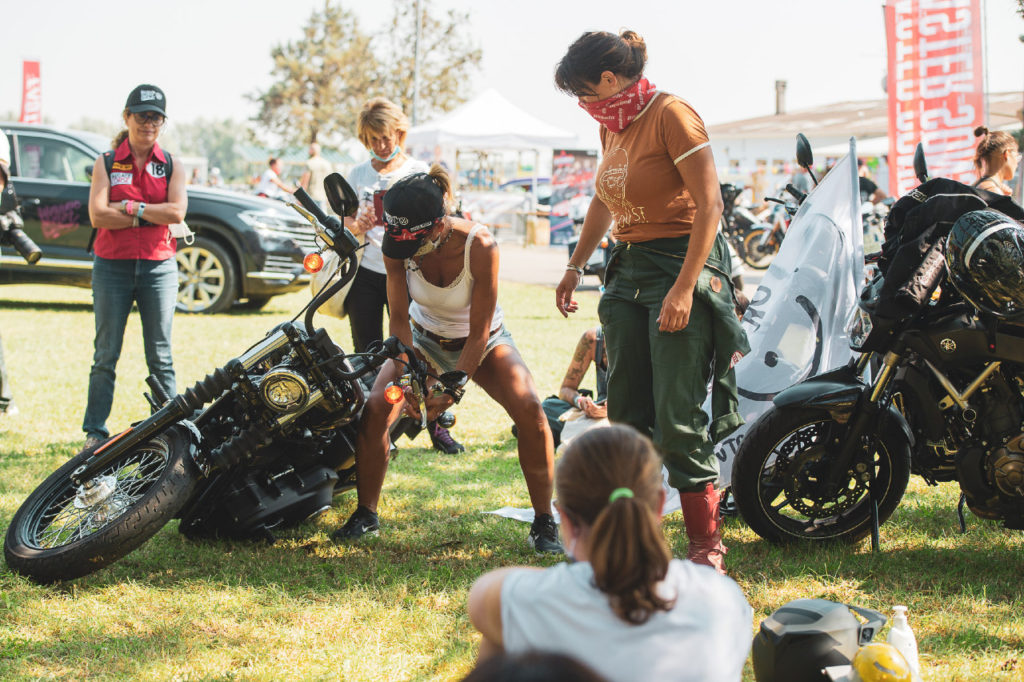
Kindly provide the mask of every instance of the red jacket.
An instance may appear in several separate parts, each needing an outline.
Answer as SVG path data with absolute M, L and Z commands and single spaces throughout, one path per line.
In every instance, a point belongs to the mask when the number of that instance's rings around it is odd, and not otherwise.
M 159 145 L 155 144 L 144 167 L 136 169 L 130 146 L 126 138 L 115 151 L 113 166 L 110 173 L 110 183 L 109 198 L 111 202 L 119 202 L 125 199 L 155 204 L 167 202 L 169 179 L 166 175 L 166 158 Z M 98 228 L 93 250 L 97 256 L 109 259 L 165 260 L 174 256 L 176 249 L 176 240 L 171 237 L 167 225 L 144 225 L 114 230 Z

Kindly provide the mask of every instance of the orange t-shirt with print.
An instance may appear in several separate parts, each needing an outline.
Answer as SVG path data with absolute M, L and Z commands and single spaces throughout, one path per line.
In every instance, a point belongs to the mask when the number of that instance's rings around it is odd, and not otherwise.
M 690 234 L 696 207 L 679 174 L 677 164 L 691 154 L 710 144 L 702 119 L 690 105 L 674 95 L 660 92 L 625 130 L 615 134 L 602 125 L 600 132 L 603 154 L 596 181 L 596 194 L 610 211 L 615 224 L 613 234 L 616 239 L 628 242 L 640 242 L 660 238 Z

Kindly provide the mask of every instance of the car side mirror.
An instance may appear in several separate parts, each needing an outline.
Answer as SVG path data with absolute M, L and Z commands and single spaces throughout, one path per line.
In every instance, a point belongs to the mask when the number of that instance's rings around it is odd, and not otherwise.
M 358 207 L 358 199 L 354 190 L 341 174 L 335 172 L 328 175 L 324 180 L 324 189 L 329 203 L 336 214 L 345 217 L 352 217 L 356 214 Z

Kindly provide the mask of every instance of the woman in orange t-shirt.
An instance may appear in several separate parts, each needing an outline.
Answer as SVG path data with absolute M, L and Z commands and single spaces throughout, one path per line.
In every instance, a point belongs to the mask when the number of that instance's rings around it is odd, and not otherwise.
M 572 295 L 580 281 L 583 266 L 612 221 L 617 242 L 608 264 L 606 288 L 598 309 L 606 337 L 609 362 L 608 414 L 611 421 L 626 423 L 652 437 L 663 453 L 671 484 L 680 491 L 689 546 L 687 558 L 723 570 L 723 547 L 718 526 L 718 464 L 712 445 L 743 423 L 738 414 L 733 364 L 750 348 L 735 316 L 730 262 L 724 239 L 717 233 L 723 202 L 707 134 L 701 119 L 685 100 L 657 90 L 643 75 L 647 48 L 638 34 L 626 30 L 619 35 L 605 32 L 587 32 L 571 45 L 556 69 L 555 83 L 562 90 L 578 98 L 579 106 L 600 123 L 603 157 L 598 170 L 595 199 L 591 202 L 577 245 L 556 292 L 556 305 L 563 316 L 578 309 Z M 709 382 L 713 382 L 711 419 L 703 410 Z

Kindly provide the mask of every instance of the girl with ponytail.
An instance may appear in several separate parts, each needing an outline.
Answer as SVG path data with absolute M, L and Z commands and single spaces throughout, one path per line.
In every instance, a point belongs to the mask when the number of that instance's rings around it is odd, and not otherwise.
M 672 559 L 659 523 L 665 500 L 661 461 L 649 439 L 624 424 L 586 431 L 568 444 L 556 471 L 557 508 L 560 512 L 564 545 L 573 562 L 546 569 L 520 567 L 495 570 L 476 580 L 468 599 L 469 616 L 482 635 L 479 656 L 481 660 L 502 652 L 512 654 L 538 649 L 569 655 L 585 663 L 610 680 L 739 680 L 751 641 L 751 609 L 734 581 L 703 565 Z
M 984 125 L 975 129 L 975 136 L 979 138 L 974 161 L 980 179 L 973 186 L 1007 196 L 1013 193 L 1008 183 L 1013 178 L 1022 157 L 1016 141 L 1009 133 L 1002 131 L 990 132 Z

